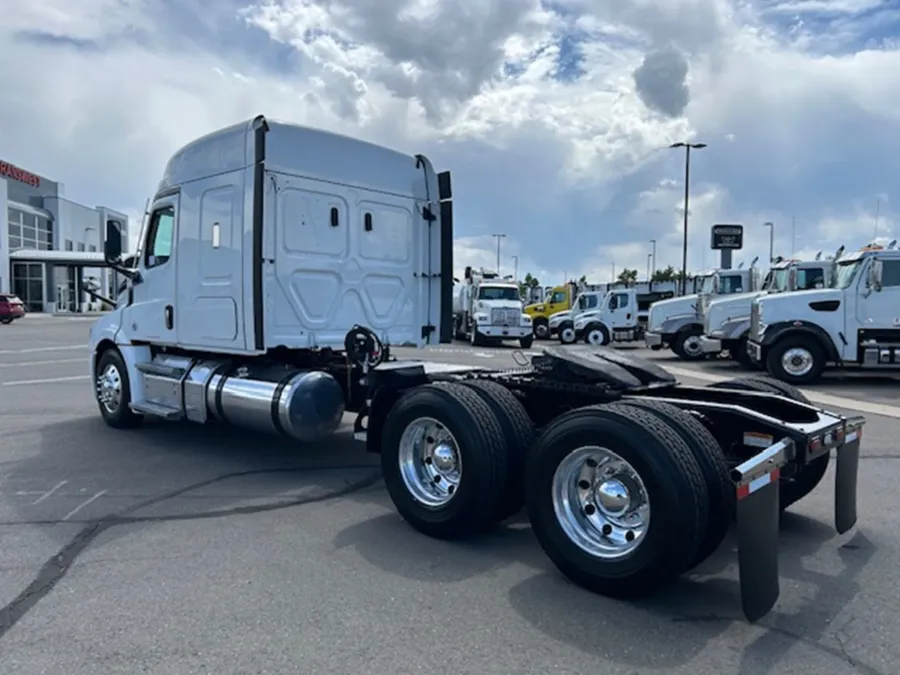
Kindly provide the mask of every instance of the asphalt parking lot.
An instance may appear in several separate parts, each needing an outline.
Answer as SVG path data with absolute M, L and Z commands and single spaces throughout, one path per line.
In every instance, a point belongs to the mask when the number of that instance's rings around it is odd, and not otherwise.
M 860 475 L 860 525 L 840 538 L 831 531 L 833 494 L 826 483 L 782 518 L 781 598 L 774 612 L 756 626 L 741 620 L 732 540 L 700 569 L 654 600 L 627 604 L 592 595 L 563 580 L 537 546 L 525 521 L 516 520 L 482 540 L 461 544 L 432 541 L 411 531 L 395 514 L 382 487 L 377 460 L 352 445 L 348 430 L 327 442 L 304 448 L 237 430 L 152 422 L 129 433 L 106 428 L 98 416 L 86 372 L 87 320 L 31 317 L 0 329 L 0 652 L 3 675 L 151 673 L 157 675 L 205 673 L 319 674 L 448 672 L 477 675 L 604 673 L 608 675 L 661 672 L 696 675 L 895 673 L 900 657 L 900 583 L 896 572 L 900 546 L 900 512 L 897 500 L 900 418 L 895 382 L 869 378 L 831 378 L 811 391 L 830 407 L 868 415 Z M 512 367 L 514 349 L 434 348 L 428 359 Z M 665 353 L 648 353 L 692 385 L 739 374 L 728 363 L 677 364 Z

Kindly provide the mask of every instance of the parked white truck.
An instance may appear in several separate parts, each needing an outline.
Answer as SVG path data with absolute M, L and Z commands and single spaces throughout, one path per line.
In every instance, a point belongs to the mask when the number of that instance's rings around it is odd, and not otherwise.
M 564 344 L 571 344 L 580 340 L 592 345 L 601 346 L 615 342 L 620 343 L 643 341 L 649 308 L 653 302 L 661 298 L 672 297 L 674 291 L 641 293 L 637 289 L 624 287 L 604 293 L 594 292 L 583 295 L 585 309 L 575 312 L 560 321 L 558 329 L 559 341 Z
M 835 260 L 843 250 L 839 249 L 834 258 L 821 260 L 821 253 L 812 261 L 786 260 L 778 259 L 772 264 L 760 291 L 721 297 L 712 296 L 710 301 L 701 303 L 701 318 L 705 331 L 700 340 L 702 351 L 708 356 L 718 355 L 727 349 L 732 359 L 749 368 L 755 366 L 746 349 L 750 326 L 750 314 L 752 301 L 761 295 L 801 290 L 813 290 L 828 287 L 832 284 Z
M 834 283 L 827 289 L 762 296 L 754 300 L 751 307 L 751 323 L 748 351 L 754 361 L 767 369 L 770 374 L 783 382 L 805 384 L 816 381 L 829 366 L 889 370 L 900 370 L 900 253 L 894 240 L 887 247 L 871 244 L 836 261 Z
M 700 337 L 704 334 L 700 313 L 700 304 L 705 297 L 729 295 L 750 292 L 760 288 L 759 272 L 755 258 L 748 269 L 711 270 L 699 276 L 698 293 L 673 298 L 653 303 L 649 310 L 645 340 L 646 345 L 652 349 L 670 348 L 682 359 L 690 361 L 700 360 L 706 357 L 701 347 Z
M 450 174 L 437 174 L 427 158 L 260 117 L 199 138 L 173 155 L 154 196 L 136 267 L 123 266 L 121 227 L 109 220 L 104 249 L 106 262 L 129 280 L 113 311 L 96 320 L 90 331 L 91 392 L 107 425 L 120 429 L 136 427 L 146 418 L 249 428 L 245 443 L 259 443 L 259 433 L 281 434 L 297 445 L 328 437 L 350 412 L 355 438 L 379 456 L 386 491 L 401 516 L 416 530 L 436 538 L 461 539 L 485 532 L 525 507 L 537 541 L 560 571 L 584 588 L 621 597 L 645 594 L 697 566 L 718 548 L 735 518 L 743 611 L 752 622 L 769 612 L 779 596 L 777 513 L 808 495 L 821 482 L 832 451 L 836 454 L 835 528 L 843 534 L 856 524 L 856 488 L 862 420 L 817 408 L 790 386 L 772 379 L 738 379 L 707 388 L 685 386 L 653 362 L 610 349 L 591 347 L 548 347 L 526 367 L 508 370 L 394 358 L 390 345 L 424 346 L 452 341 L 453 228 Z
M 524 350 L 532 346 L 534 338 L 532 319 L 525 312 L 518 285 L 513 281 L 500 278 L 497 273 L 483 269 L 478 271 L 467 266 L 464 280 L 457 289 L 454 305 L 454 334 L 457 339 L 469 341 L 474 347 L 508 340 L 517 340 Z

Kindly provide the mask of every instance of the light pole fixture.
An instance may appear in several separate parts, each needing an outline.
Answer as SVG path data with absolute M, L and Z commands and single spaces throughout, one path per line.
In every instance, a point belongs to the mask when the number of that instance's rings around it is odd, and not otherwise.
M 770 254 L 769 259 L 771 263 L 774 259 L 774 223 L 770 221 L 763 223 L 763 226 L 769 228 L 770 231 L 769 236 L 769 244 Z
M 496 234 L 492 234 L 493 237 L 497 239 L 497 269 L 496 271 L 499 276 L 500 273 L 500 260 L 501 240 L 507 236 L 503 233 L 498 233 Z
M 690 167 L 691 149 L 698 150 L 708 147 L 706 143 L 696 143 L 679 142 L 669 145 L 670 149 L 685 148 L 684 203 L 683 226 L 682 286 L 682 295 L 686 295 L 687 283 L 688 234 L 689 214 Z

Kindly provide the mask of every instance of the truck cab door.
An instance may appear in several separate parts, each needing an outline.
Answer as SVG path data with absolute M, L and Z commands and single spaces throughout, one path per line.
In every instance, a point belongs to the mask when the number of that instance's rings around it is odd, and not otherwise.
M 138 265 L 139 278 L 132 282 L 131 300 L 124 313 L 124 324 L 132 339 L 160 344 L 177 344 L 177 327 L 175 323 L 176 259 L 177 222 L 179 199 L 176 194 L 157 199 L 153 204 L 142 252 Z
M 869 286 L 867 275 L 860 275 L 859 286 L 861 292 L 858 295 L 856 306 L 856 316 L 859 328 L 862 332 L 861 338 L 868 332 L 868 339 L 874 339 L 878 342 L 900 342 L 900 259 L 882 259 L 881 263 L 882 269 L 880 290 Z M 872 259 L 870 266 L 876 261 Z
M 636 297 L 633 291 L 627 291 L 625 292 L 617 292 L 610 294 L 607 307 L 608 317 L 608 326 L 613 330 L 633 327 L 636 322 L 636 314 L 637 310 Z

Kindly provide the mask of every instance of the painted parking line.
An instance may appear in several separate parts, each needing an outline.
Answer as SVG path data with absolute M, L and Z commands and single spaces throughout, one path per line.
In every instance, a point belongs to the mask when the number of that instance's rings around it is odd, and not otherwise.
M 0 368 L 32 367 L 59 364 L 82 363 L 87 363 L 85 358 L 72 359 L 63 359 L 49 360 L 31 361 L 7 363 L 0 363 Z
M 900 419 L 900 407 L 863 401 L 827 394 L 822 392 L 805 389 L 800 389 L 810 400 L 821 405 L 852 410 L 896 419 Z M 730 378 L 699 371 L 665 365 L 664 369 L 676 376 L 707 382 L 719 382 Z
M 59 377 L 36 379 L 12 381 L 0 383 L 0 386 L 8 387 L 13 386 L 18 386 L 35 385 L 84 380 L 90 379 L 90 375 L 83 375 Z
M 87 345 L 83 343 L 75 345 L 40 347 L 17 349 L 4 349 L 0 350 L 0 355 L 37 353 L 61 351 L 87 351 Z

